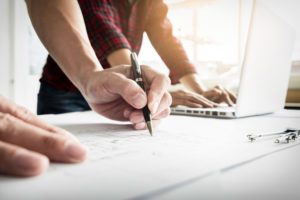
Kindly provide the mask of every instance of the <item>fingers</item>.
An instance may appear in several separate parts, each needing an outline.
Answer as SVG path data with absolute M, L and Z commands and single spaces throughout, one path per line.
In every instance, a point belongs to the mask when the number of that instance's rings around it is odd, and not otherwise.
M 146 127 L 146 125 L 143 114 L 140 110 L 136 110 L 138 111 L 133 111 L 130 116 L 129 119 L 133 124 L 134 128 L 139 130 L 141 129 L 145 129 Z M 157 122 L 161 119 L 166 117 L 170 115 L 171 109 L 170 111 L 170 107 L 167 107 L 166 109 L 158 113 L 156 113 L 153 115 L 152 116 L 152 123 L 156 122 L 155 123 L 157 126 L 158 124 Z
M 144 117 L 142 111 L 138 110 L 134 111 L 133 111 L 129 117 L 130 122 L 132 122 L 134 124 L 139 124 L 137 123 L 145 122 Z M 159 113 L 155 113 L 157 114 L 152 115 L 152 119 L 157 119 L 157 120 L 167 117 L 170 113 L 170 109 L 169 107 Z
M 191 93 L 191 94 L 186 97 L 184 102 L 185 104 L 186 105 L 190 107 L 197 107 L 212 108 L 217 106 L 217 104 L 207 99 L 201 95 Z
M 34 176 L 43 173 L 47 168 L 49 164 L 49 161 L 47 157 L 43 155 L 30 151 L 14 145 L 5 143 L 0 141 L 0 173 L 9 174 L 9 175 L 26 176 Z
M 17 105 L 12 102 L 10 102 L 6 99 L 2 97 L 0 97 L 0 103 L 1 101 L 0 108 L 0 112 L 11 114 L 13 116 L 22 120 L 23 121 L 39 127 L 48 130 L 52 129 L 52 127 L 38 118 L 38 117 L 25 108 Z
M 222 96 L 224 97 L 220 99 L 224 99 L 225 103 L 226 103 L 230 106 L 233 106 L 234 104 L 234 103 L 231 99 L 229 95 L 227 93 Z
M 220 86 L 216 86 L 215 88 L 204 93 L 203 96 L 210 100 L 218 103 L 222 103 L 223 102 L 231 106 L 233 106 L 236 101 L 236 98 L 234 94 L 230 92 L 226 89 Z
M 145 122 L 139 122 L 141 123 L 133 124 L 133 128 L 137 130 L 143 130 L 147 128 L 147 126 Z
M 224 88 L 227 93 L 229 94 L 230 98 L 231 99 L 233 103 L 236 103 L 237 97 L 236 99 L 236 95 L 232 92 L 228 90 L 225 88 Z
M 143 79 L 145 84 L 145 88 L 148 92 L 148 94 L 134 81 L 130 79 L 132 75 L 130 66 L 119 66 L 99 72 L 92 77 L 90 82 L 83 91 L 83 93 L 93 110 L 111 119 L 120 120 L 129 119 L 132 112 L 136 110 L 141 109 L 147 104 L 152 114 L 158 112 L 160 112 L 171 105 L 172 99 L 170 95 L 167 91 L 170 81 L 165 75 L 160 74 L 148 67 L 144 66 L 142 67 Z
M 160 102 L 156 102 L 158 105 L 155 112 L 151 110 L 152 115 L 157 115 L 155 114 L 160 113 L 165 110 L 170 108 L 170 107 L 172 103 L 172 98 L 170 94 L 171 93 L 166 92 L 166 94 L 165 92 L 160 100 Z
M 26 123 L 10 115 L 0 113 L 0 140 L 5 142 L 26 148 L 26 149 L 38 152 L 47 156 L 50 160 L 64 162 L 79 162 L 84 160 L 86 156 L 86 149 L 81 145 L 77 142 L 70 139 L 50 132 L 45 130 Z
M 190 101 L 187 100 L 187 101 L 184 102 L 186 103 L 180 104 L 191 108 L 201 108 L 205 107 L 201 104 Z
M 172 98 L 170 94 L 167 92 L 167 88 L 170 84 L 170 80 L 163 75 L 159 74 L 151 69 L 145 66 L 144 65 L 143 75 L 147 82 L 150 83 L 150 88 L 148 92 L 148 106 L 150 110 L 152 115 L 152 119 L 160 119 L 166 117 L 170 114 L 170 106 L 172 102 Z M 146 126 L 143 115 L 141 110 L 134 110 L 126 109 L 123 114 L 125 118 L 128 117 L 128 119 L 135 125 L 133 125 L 135 129 L 144 129 Z
M 129 117 L 129 121 L 133 123 L 133 124 L 137 124 L 143 122 L 145 122 L 143 114 L 141 110 L 136 110 L 132 112 Z
M 142 89 L 137 83 L 132 80 L 127 78 L 123 75 L 118 73 L 110 73 L 110 78 L 106 79 L 108 80 L 104 85 L 105 88 L 109 93 L 116 94 L 120 95 L 126 102 L 132 106 L 137 109 L 140 109 L 145 106 L 147 102 L 147 98 L 145 93 Z
M 205 98 L 206 98 L 214 102 L 217 102 L 220 98 L 221 94 L 222 96 L 222 91 L 216 88 L 213 89 L 208 91 L 203 94 Z
M 167 108 L 164 110 L 160 112 L 153 115 L 152 119 L 157 120 L 159 120 L 166 117 L 170 115 L 171 110 L 169 106 L 168 108 Z
M 207 99 L 201 95 L 192 92 L 181 90 L 179 91 L 171 92 L 172 98 L 173 98 L 173 102 L 172 106 L 183 105 L 188 107 L 199 108 L 206 107 L 210 108 L 218 106 L 217 105 L 217 104 Z
M 133 125 L 134 129 L 139 130 L 146 130 L 147 128 L 147 126 L 145 122 L 140 122 L 142 123 L 135 124 Z M 155 129 L 159 124 L 160 122 L 160 120 L 152 120 L 152 125 L 153 127 L 151 128 Z
M 125 108 L 123 114 L 123 115 L 125 119 L 129 119 L 129 118 L 131 114 L 134 110 L 133 108 L 129 107 L 127 108 Z
M 166 117 L 170 114 L 170 108 L 171 102 L 170 100 L 171 96 L 169 93 L 165 93 L 163 97 L 159 103 L 157 111 L 158 112 L 152 113 L 152 119 L 160 119 Z M 143 110 L 127 111 L 128 110 L 124 111 L 124 115 L 128 113 L 128 117 L 131 122 L 135 124 L 139 123 L 144 121 L 144 117 L 142 111 Z
M 215 88 L 220 91 L 221 95 L 220 94 L 219 102 L 224 102 L 228 104 L 229 106 L 233 106 L 234 104 L 234 103 L 231 99 L 229 93 L 228 95 L 227 89 L 226 91 L 223 87 L 219 86 L 216 86 Z
M 80 145 L 78 143 L 74 136 L 62 129 L 48 124 L 41 120 L 35 115 L 26 109 L 8 101 L 8 100 L 0 96 L 0 172 L 13 175 L 28 176 L 38 175 L 46 170 L 49 164 L 49 160 L 46 156 L 55 161 L 70 162 L 78 162 L 84 160 L 86 156 L 86 150 Z
M 148 105 L 151 112 L 151 113 L 155 113 L 161 110 L 163 110 L 171 105 L 172 99 L 170 95 L 168 94 L 167 89 L 169 87 L 170 83 L 170 79 L 164 75 L 156 72 L 150 68 L 146 66 L 143 66 L 143 73 L 144 77 L 149 84 L 150 82 L 150 87 L 148 93 Z
M 45 122 L 39 118 L 34 114 L 27 109 L 21 106 L 19 106 L 14 103 L 9 101 L 5 98 L 0 96 L 0 112 L 5 113 L 7 113 L 25 122 L 41 128 L 51 132 L 57 134 L 73 139 L 73 140 L 78 141 L 73 135 L 65 130 L 62 129 L 49 124 Z

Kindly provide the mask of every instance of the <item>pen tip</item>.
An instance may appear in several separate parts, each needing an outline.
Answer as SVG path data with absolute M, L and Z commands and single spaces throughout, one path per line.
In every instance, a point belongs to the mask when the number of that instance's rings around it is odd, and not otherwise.
M 145 124 L 147 124 L 147 127 L 151 136 L 153 136 L 153 132 L 152 125 L 151 121 L 149 121 Z

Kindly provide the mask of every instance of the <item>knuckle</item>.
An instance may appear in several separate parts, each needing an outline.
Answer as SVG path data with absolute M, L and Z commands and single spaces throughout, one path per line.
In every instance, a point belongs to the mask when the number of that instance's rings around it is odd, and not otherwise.
M 224 98 L 228 98 L 230 96 L 226 93 L 223 93 L 220 95 Z
M 189 100 L 193 101 L 197 101 L 198 100 L 193 94 L 189 94 L 186 96 L 190 99 Z
M 58 147 L 62 144 L 60 140 L 57 138 L 51 135 L 46 135 L 48 136 L 44 136 L 42 139 L 42 142 L 43 146 L 47 149 L 55 149 L 60 148 Z
M 222 90 L 224 88 L 220 85 L 217 85 L 215 88 Z
M 4 113 L 0 113 L 0 138 L 3 138 L 5 134 L 6 136 L 8 132 L 9 133 L 10 133 L 14 131 L 14 125 L 13 118 L 10 114 Z
M 197 96 L 194 95 L 196 94 L 190 93 L 186 93 L 186 97 L 190 100 L 193 101 L 197 101 L 198 100 Z
M 213 90 L 214 94 L 219 96 L 222 95 L 222 91 L 219 89 L 214 88 L 216 89 Z
M 15 115 L 16 116 L 20 118 L 25 121 L 30 121 L 33 117 L 32 113 L 28 110 L 25 108 L 21 106 L 18 106 L 14 109 Z
M 220 90 L 218 88 L 214 88 L 213 87 L 212 92 L 216 93 Z
M 0 113 L 0 120 L 1 122 L 5 122 L 11 120 L 11 118 L 10 114 L 4 113 Z
M 157 76 L 158 79 L 163 83 L 164 83 L 168 86 L 172 85 L 171 84 L 171 81 L 169 77 L 162 73 L 158 73 Z

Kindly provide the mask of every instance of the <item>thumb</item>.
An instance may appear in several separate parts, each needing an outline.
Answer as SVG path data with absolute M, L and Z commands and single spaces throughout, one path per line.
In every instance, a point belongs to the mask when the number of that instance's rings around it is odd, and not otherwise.
M 106 84 L 105 87 L 110 93 L 120 95 L 126 102 L 132 106 L 137 109 L 140 109 L 144 107 L 147 103 L 147 98 L 146 94 L 143 90 L 137 83 L 121 74 L 113 73 Z

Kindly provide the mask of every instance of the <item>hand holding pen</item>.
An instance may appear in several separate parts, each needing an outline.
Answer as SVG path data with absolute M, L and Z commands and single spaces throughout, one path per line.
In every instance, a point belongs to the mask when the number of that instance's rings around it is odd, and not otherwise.
M 134 53 L 132 53 L 131 56 L 131 60 L 133 75 L 134 81 L 146 92 L 144 84 L 144 81 L 142 75 L 141 68 L 139 64 L 137 59 L 137 55 Z M 148 107 L 148 105 L 145 105 L 142 109 L 143 115 L 148 129 L 151 136 L 152 136 L 153 131 L 152 124 L 151 113 Z
M 144 65 L 140 67 L 137 61 L 137 57 L 135 53 L 131 56 L 132 62 L 131 73 L 131 77 L 139 88 L 143 90 L 146 94 L 147 91 L 147 103 L 142 107 L 138 110 L 129 110 L 130 114 L 126 111 L 126 116 L 134 125 L 136 129 L 144 129 L 151 124 L 146 122 L 150 122 L 150 115 L 147 114 L 149 110 L 150 112 L 154 127 L 160 119 L 167 117 L 170 113 L 170 106 L 172 102 L 171 95 L 167 92 L 167 88 L 168 88 L 170 84 L 170 80 L 164 75 L 154 70 L 149 67 Z M 144 85 L 143 85 L 138 81 L 142 81 Z M 146 106 L 150 109 L 147 110 Z M 141 88 L 144 86 L 144 89 Z
M 147 93 L 133 80 L 132 65 L 119 65 L 106 69 L 96 71 L 88 75 L 89 79 L 84 88 L 81 88 L 81 92 L 91 108 L 96 112 L 112 120 L 125 121 L 130 121 L 135 129 L 141 130 L 146 128 L 146 125 L 143 114 L 142 109 L 146 104 L 151 112 L 154 127 L 159 120 L 168 116 L 170 112 L 170 106 L 172 102 L 171 96 L 167 91 L 170 85 L 170 79 L 165 75 L 147 66 L 142 66 L 142 73 Z

